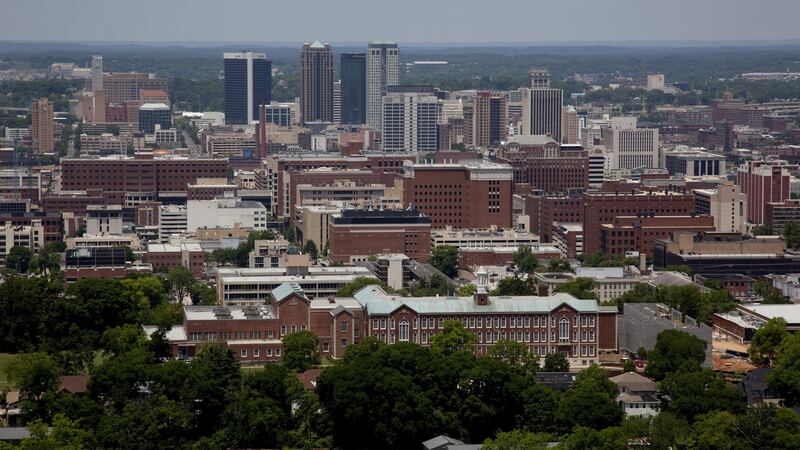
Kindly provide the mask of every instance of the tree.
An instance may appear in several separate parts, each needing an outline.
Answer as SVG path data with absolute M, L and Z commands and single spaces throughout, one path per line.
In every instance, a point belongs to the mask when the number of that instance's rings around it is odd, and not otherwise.
M 455 247 L 447 245 L 442 245 L 434 247 L 429 263 L 449 277 L 453 277 L 457 275 L 458 263 L 458 252 Z
M 556 414 L 557 421 L 561 424 L 564 430 L 570 430 L 577 425 L 588 427 L 598 430 L 618 425 L 622 422 L 624 414 L 621 407 L 616 403 L 617 388 L 615 384 L 608 379 L 605 371 L 597 366 L 593 366 L 579 373 L 572 389 L 566 392 L 558 407 Z
M 54 394 L 59 385 L 59 367 L 47 354 L 43 353 L 18 354 L 7 367 L 7 374 L 9 379 L 20 392 L 20 397 L 23 402 L 23 413 L 26 418 L 45 418 L 47 408 L 45 404 L 45 397 Z
M 527 372 L 535 373 L 539 368 L 539 357 L 530 352 L 527 345 L 521 342 L 506 340 L 500 340 L 490 347 L 488 353 L 489 357 L 503 361 L 513 367 L 521 369 Z
M 283 339 L 283 350 L 282 361 L 285 366 L 290 369 L 298 372 L 302 372 L 320 364 L 319 345 L 319 340 L 313 333 L 307 330 L 287 334 Z
M 625 359 L 623 365 L 623 372 L 636 372 L 636 366 L 632 359 Z
M 522 272 L 529 273 L 533 272 L 538 266 L 538 260 L 533 254 L 530 246 L 523 245 L 518 248 L 513 255 L 512 260 L 518 270 Z
M 71 420 L 62 414 L 56 414 L 53 419 L 51 428 L 48 428 L 47 424 L 40 420 L 34 421 L 27 426 L 31 435 L 20 442 L 19 448 L 23 450 L 36 450 L 59 449 L 76 450 L 90 447 L 88 443 L 91 437 L 91 433 L 83 429 L 75 422 Z
M 373 285 L 377 285 L 379 286 L 388 293 L 397 293 L 397 292 L 380 279 L 372 277 L 356 277 L 355 279 L 335 292 L 337 297 L 352 297 L 357 292 L 366 286 Z
M 492 295 L 499 296 L 511 296 L 532 295 L 534 291 L 528 282 L 516 277 L 506 277 L 499 281 L 496 288 L 491 293 Z
M 175 267 L 169 270 L 167 280 L 178 303 L 182 304 L 191 287 L 195 284 L 196 280 L 194 274 L 187 268 L 183 266 Z
M 787 406 L 795 406 L 800 405 L 800 334 L 791 334 L 784 338 L 777 350 L 774 360 L 774 369 L 768 377 L 768 381 L 770 389 L 777 393 L 784 401 Z
M 443 330 L 435 335 L 430 340 L 432 350 L 446 354 L 451 354 L 455 352 L 474 352 L 474 347 L 477 342 L 477 336 L 466 330 L 460 321 L 448 320 L 444 322 Z
M 677 330 L 664 330 L 658 334 L 654 348 L 647 353 L 649 362 L 645 370 L 647 376 L 661 381 L 670 373 L 676 371 L 685 364 L 689 363 L 699 366 L 705 359 L 707 342 L 685 332 Z
M 571 272 L 573 271 L 569 261 L 559 258 L 555 258 L 548 261 L 547 272 Z
M 564 354 L 560 352 L 555 352 L 549 354 L 545 356 L 544 363 L 542 370 L 545 372 L 569 372 L 569 362 Z
M 575 297 L 581 299 L 596 299 L 597 295 L 594 291 L 597 285 L 592 278 L 579 277 L 561 284 L 556 288 L 556 292 L 562 292 L 570 294 Z
M 473 296 L 476 292 L 478 287 L 474 284 L 468 284 L 458 288 L 457 293 L 458 296 L 464 297 L 469 296 Z
M 217 305 L 217 294 L 216 289 L 198 281 L 199 282 L 194 283 L 190 289 L 190 295 L 192 300 L 192 304 L 197 305 Z
M 482 450 L 506 450 L 510 449 L 519 450 L 536 450 L 549 448 L 548 444 L 553 438 L 549 435 L 545 433 L 533 433 L 520 430 L 515 430 L 508 432 L 502 432 L 497 434 L 494 439 L 488 439 L 483 442 Z
M 18 273 L 23 274 L 28 272 L 32 257 L 33 257 L 32 252 L 27 247 L 13 246 L 6 257 L 6 266 L 14 270 Z
M 288 242 L 293 243 L 296 241 L 296 234 L 295 230 L 294 225 L 290 225 L 286 230 L 285 234 L 285 238 Z
M 734 389 L 728 386 L 722 377 L 710 369 L 698 369 L 694 367 L 668 373 L 659 386 L 659 391 L 669 399 L 669 410 L 691 421 L 698 415 L 714 411 L 725 411 L 738 412 L 743 410 L 745 405 L 739 393 Z
M 787 247 L 793 249 L 797 249 L 800 245 L 800 223 L 789 221 L 784 225 L 784 229 L 782 235 L 786 243 Z
M 769 320 L 765 326 L 755 332 L 748 349 L 748 353 L 752 361 L 757 364 L 766 365 L 771 365 L 777 351 L 784 339 L 789 336 L 785 319 L 778 317 Z
M 316 244 L 311 240 L 307 240 L 304 246 L 303 247 L 303 252 L 309 255 L 312 259 L 316 260 L 318 258 L 319 254 Z
M 772 229 L 769 225 L 763 224 L 765 225 L 758 225 L 752 228 L 751 231 L 752 235 L 755 236 L 768 235 L 772 235 L 773 233 Z

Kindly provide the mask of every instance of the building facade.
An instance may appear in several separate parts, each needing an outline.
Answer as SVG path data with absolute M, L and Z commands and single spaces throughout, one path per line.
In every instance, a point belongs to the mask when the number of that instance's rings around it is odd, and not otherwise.
M 224 52 L 224 72 L 225 78 L 224 83 L 225 99 L 224 103 L 225 123 L 230 124 L 251 124 L 258 115 L 259 105 L 271 103 L 272 84 L 271 61 L 267 59 L 264 53 L 242 52 Z
M 41 98 L 31 102 L 31 128 L 32 148 L 35 153 L 49 153 L 54 151 L 54 114 L 53 105 L 45 98 Z
M 433 95 L 415 92 L 389 92 L 382 99 L 383 112 L 382 117 L 382 150 L 390 152 L 432 152 L 438 150 L 439 138 L 439 128 L 442 106 L 438 98 Z
M 366 123 L 366 96 L 367 82 L 366 78 L 367 64 L 367 58 L 366 53 L 343 53 L 340 58 L 341 100 L 341 123 L 346 124 L 362 124 Z
M 330 244 L 330 258 L 335 262 L 348 263 L 364 260 L 379 254 L 404 254 L 408 257 L 423 262 L 427 261 L 431 252 L 431 219 L 416 210 L 350 210 L 346 209 L 330 218 L 328 226 L 328 237 Z
M 368 45 L 366 57 L 366 122 L 369 127 L 375 129 L 381 129 L 383 121 L 382 117 L 383 111 L 382 96 L 386 94 L 387 87 L 397 85 L 399 80 L 399 52 L 397 44 L 393 42 L 372 42 Z
M 333 85 L 334 81 L 333 72 L 333 56 L 331 46 L 327 43 L 316 41 L 311 44 L 305 43 L 302 49 L 300 70 L 301 80 L 300 101 L 301 109 L 302 123 L 317 122 L 333 122 Z
M 472 145 L 478 147 L 485 148 L 498 146 L 501 141 L 505 141 L 508 135 L 508 106 L 507 97 L 504 93 L 485 91 L 478 91 L 473 101 L 473 125 L 472 130 L 473 134 Z

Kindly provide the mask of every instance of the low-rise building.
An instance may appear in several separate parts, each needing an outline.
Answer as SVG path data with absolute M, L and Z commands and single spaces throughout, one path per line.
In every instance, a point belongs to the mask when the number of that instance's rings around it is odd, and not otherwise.
M 409 257 L 423 262 L 427 261 L 431 253 L 431 219 L 415 209 L 399 210 L 354 210 L 346 209 L 330 218 L 328 234 L 330 245 L 329 257 L 335 262 L 348 263 L 366 259 L 377 254 L 402 253 Z
M 282 267 L 285 261 L 284 256 L 290 251 L 290 243 L 286 240 L 282 238 L 278 238 L 273 240 L 256 240 L 254 243 L 254 248 L 249 254 L 249 262 L 248 267 L 253 268 L 275 268 Z
M 565 258 L 574 258 L 583 254 L 583 225 L 580 223 L 557 223 L 553 223 L 552 237 L 553 242 Z
M 619 405 L 624 409 L 626 415 L 644 417 L 651 417 L 657 415 L 660 409 L 661 402 L 657 395 L 657 388 L 655 382 L 635 372 L 626 372 L 617 376 L 608 379 L 616 384 L 619 391 L 616 400 Z
M 164 271 L 178 267 L 184 267 L 190 270 L 197 278 L 204 278 L 204 259 L 205 253 L 199 244 L 187 243 L 182 243 L 178 245 L 168 244 L 153 243 L 147 245 L 147 250 L 144 256 L 143 261 L 152 265 L 155 270 Z
M 750 342 L 756 331 L 764 327 L 769 320 L 776 318 L 783 318 L 787 323 L 787 330 L 791 332 L 800 331 L 800 304 L 738 304 L 735 310 L 725 313 L 716 313 L 712 315 L 712 322 L 714 330 L 741 343 Z
M 234 228 L 237 224 L 241 227 L 257 230 L 263 230 L 267 229 L 268 210 L 262 203 L 254 201 L 248 201 L 226 196 L 227 197 L 210 200 L 189 200 L 186 207 L 187 221 L 187 231 L 192 232 L 206 228 Z

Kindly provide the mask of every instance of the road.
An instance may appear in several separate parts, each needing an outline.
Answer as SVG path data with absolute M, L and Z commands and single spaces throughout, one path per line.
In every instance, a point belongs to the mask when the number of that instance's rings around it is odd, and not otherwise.
M 190 155 L 194 157 L 201 156 L 202 150 L 199 145 L 195 144 L 190 135 L 186 130 L 181 130 L 182 135 L 189 151 Z

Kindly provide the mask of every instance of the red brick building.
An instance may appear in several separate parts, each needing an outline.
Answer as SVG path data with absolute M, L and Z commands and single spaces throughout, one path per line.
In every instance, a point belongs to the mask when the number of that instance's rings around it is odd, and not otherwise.
M 513 166 L 514 183 L 526 183 L 533 189 L 541 190 L 547 193 L 560 193 L 575 189 L 588 189 L 589 168 L 588 153 L 580 147 L 564 147 L 549 136 L 513 136 L 509 142 L 499 149 L 497 160 Z
M 583 200 L 582 196 L 546 196 L 530 194 L 525 197 L 525 213 L 530 217 L 530 232 L 540 235 L 540 242 L 553 242 L 553 232 L 552 228 L 554 223 L 583 223 Z
M 128 193 L 157 194 L 163 192 L 186 192 L 188 184 L 196 182 L 197 178 L 227 178 L 228 163 L 226 159 L 210 158 L 196 158 L 168 157 L 156 158 L 151 154 L 140 153 L 133 157 L 121 157 L 115 156 L 96 158 L 65 158 L 61 160 L 62 190 L 77 190 L 98 189 L 110 191 L 122 191 Z
M 244 363 L 260 363 L 279 360 L 281 356 L 281 339 L 287 334 L 308 329 L 319 337 L 321 356 L 341 357 L 348 346 L 367 336 L 373 336 L 386 343 L 411 342 L 427 347 L 434 335 L 442 331 L 446 321 L 460 321 L 466 329 L 477 337 L 476 352 L 483 355 L 497 341 L 511 340 L 526 344 L 531 352 L 542 356 L 559 351 L 567 356 L 572 367 L 583 367 L 599 362 L 599 354 L 617 351 L 617 309 L 601 306 L 594 300 L 579 300 L 565 293 L 547 297 L 494 297 L 485 293 L 486 272 L 482 272 L 478 293 L 471 297 L 400 297 L 388 294 L 376 286 L 365 287 L 351 298 L 308 299 L 297 284 L 286 283 L 272 291 L 270 304 L 261 306 L 229 307 L 191 306 L 184 307 L 184 324 L 173 328 L 168 335 L 175 357 L 193 357 L 204 342 L 222 342 L 232 349 L 237 359 Z
M 399 253 L 425 263 L 431 255 L 431 219 L 414 209 L 410 210 L 343 210 L 340 215 L 331 217 L 328 226 L 328 237 L 330 245 L 329 256 L 333 261 L 345 263 L 366 259 L 370 256 L 380 254 Z
M 584 254 L 589 255 L 602 251 L 601 232 L 603 224 L 613 224 L 616 217 L 623 216 L 651 215 L 656 216 L 691 216 L 694 206 L 694 196 L 690 193 L 669 191 L 653 192 L 635 191 L 631 193 L 613 192 L 588 192 L 583 195 L 583 216 Z M 648 253 L 652 255 L 652 247 Z
M 431 218 L 432 228 L 444 228 L 449 225 L 455 228 L 489 228 L 493 225 L 504 228 L 512 227 L 513 189 L 512 171 L 511 166 L 483 161 L 474 160 L 448 164 L 409 164 L 405 166 L 403 175 L 404 205 L 416 208 Z
M 800 201 L 789 199 L 783 203 L 767 202 L 764 206 L 764 224 L 770 227 L 773 233 L 778 234 L 784 230 L 786 223 L 791 222 L 800 223 Z
M 763 224 L 765 220 L 765 214 L 766 204 L 770 202 L 777 203 L 782 203 L 790 198 L 790 173 L 780 162 L 749 161 L 738 168 L 737 177 L 737 183 L 747 198 L 747 221 L 752 224 Z
M 392 186 L 397 175 L 396 173 L 367 170 L 328 170 L 321 168 L 305 171 L 285 173 L 283 179 L 288 192 L 286 196 L 275 199 L 278 211 L 282 211 L 293 221 L 295 215 L 291 213 L 298 201 L 298 185 L 319 186 L 330 186 L 342 183 L 351 183 L 355 186 L 379 185 Z
M 163 271 L 178 267 L 187 267 L 197 278 L 204 278 L 204 252 L 199 244 L 182 244 L 178 245 L 166 244 L 148 244 L 147 251 L 144 255 L 143 262 L 151 264 L 154 270 Z
M 684 231 L 698 233 L 711 232 L 715 231 L 713 216 L 698 216 L 694 215 L 678 216 L 658 216 L 640 215 L 638 216 L 616 216 L 610 224 L 602 224 L 600 230 L 600 240 L 601 250 L 604 254 L 623 256 L 628 252 L 637 252 L 652 256 L 654 240 L 668 238 L 671 233 Z
M 83 191 L 71 191 L 51 192 L 42 196 L 42 208 L 47 211 L 69 212 L 80 215 L 85 215 L 87 206 L 92 205 L 125 205 L 125 196 L 123 191 L 118 191 L 98 189 L 90 189 Z

